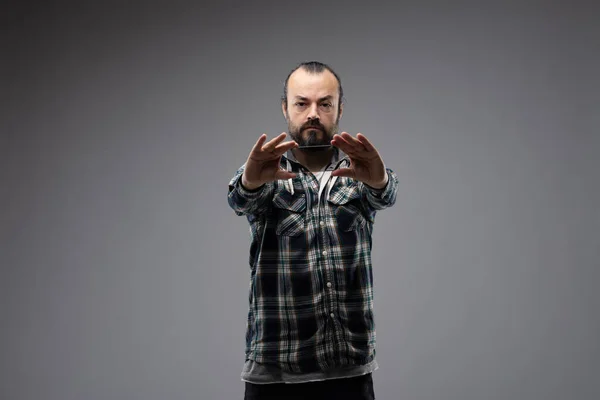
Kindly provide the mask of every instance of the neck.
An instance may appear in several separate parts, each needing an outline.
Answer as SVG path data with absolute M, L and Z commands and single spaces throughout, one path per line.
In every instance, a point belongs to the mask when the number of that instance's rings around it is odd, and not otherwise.
M 321 151 L 308 151 L 297 149 L 292 150 L 293 154 L 297 161 L 308 169 L 312 172 L 317 172 L 324 168 L 330 162 L 334 152 L 333 148 L 331 148 Z

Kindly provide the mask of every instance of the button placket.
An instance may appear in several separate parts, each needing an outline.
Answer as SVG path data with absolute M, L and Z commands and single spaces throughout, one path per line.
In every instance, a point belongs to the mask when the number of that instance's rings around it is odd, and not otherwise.
M 325 293 L 325 299 L 327 306 L 327 310 L 329 318 L 335 319 L 335 311 L 336 305 L 334 291 L 332 290 L 333 270 L 332 271 L 331 249 L 328 250 L 323 250 L 321 254 L 325 257 L 324 262 L 325 267 L 323 273 L 324 273 Z M 322 246 L 327 249 L 328 243 L 328 237 L 326 227 L 327 226 L 326 221 L 329 209 L 326 201 L 322 206 L 323 207 L 322 211 L 323 213 L 320 217 L 319 226 L 323 229 L 320 229 L 320 236 L 322 239 Z M 337 331 L 335 334 L 338 335 Z

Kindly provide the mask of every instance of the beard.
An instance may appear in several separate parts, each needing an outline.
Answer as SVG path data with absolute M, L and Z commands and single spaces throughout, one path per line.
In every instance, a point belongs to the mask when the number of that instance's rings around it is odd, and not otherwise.
M 338 124 L 336 120 L 336 123 L 328 129 L 317 120 L 315 121 L 308 122 L 300 126 L 294 125 L 288 121 L 288 131 L 291 138 L 301 146 L 330 146 L 333 135 L 337 133 L 338 129 Z M 312 148 L 301 149 L 302 151 L 311 152 L 317 152 L 329 150 L 329 147 L 316 147 Z

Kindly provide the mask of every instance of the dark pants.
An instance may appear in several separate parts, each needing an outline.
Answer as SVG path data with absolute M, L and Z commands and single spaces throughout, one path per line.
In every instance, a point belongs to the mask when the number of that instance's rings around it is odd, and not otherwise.
M 288 384 L 284 383 L 262 384 L 245 383 L 245 395 L 244 400 L 335 400 L 339 399 L 348 400 L 375 400 L 373 385 L 372 373 L 356 377 L 333 379 L 322 381 Z

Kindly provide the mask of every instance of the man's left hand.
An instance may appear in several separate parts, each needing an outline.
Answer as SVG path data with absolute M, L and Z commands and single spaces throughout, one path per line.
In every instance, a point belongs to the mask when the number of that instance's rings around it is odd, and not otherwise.
M 388 178 L 383 160 L 376 149 L 365 136 L 358 132 L 356 139 L 346 132 L 341 132 L 343 133 L 334 135 L 331 144 L 340 149 L 349 156 L 351 163 L 350 167 L 338 169 L 332 172 L 332 176 L 343 176 L 352 178 L 361 181 L 372 188 L 379 189 L 384 188 L 387 184 Z

